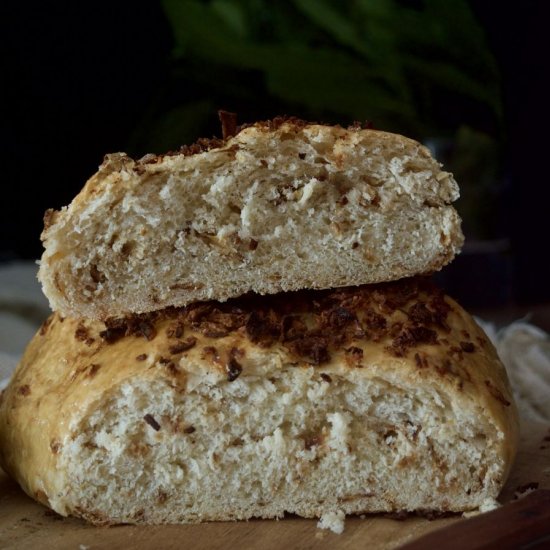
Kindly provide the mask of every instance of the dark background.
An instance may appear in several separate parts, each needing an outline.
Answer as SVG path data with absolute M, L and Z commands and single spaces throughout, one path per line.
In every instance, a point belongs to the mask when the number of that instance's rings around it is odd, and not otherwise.
M 178 97 L 199 96 L 199 107 L 208 111 L 200 122 L 191 120 L 183 139 L 189 142 L 203 135 L 219 134 L 215 108 L 237 110 L 241 122 L 271 117 L 290 107 L 285 102 L 262 99 L 260 91 L 257 102 L 229 91 L 234 83 L 222 73 L 216 85 L 200 86 L 195 79 L 188 85 L 184 74 L 175 84 L 172 53 L 174 44 L 172 29 L 159 2 L 17 2 L 2 5 L 3 39 L 6 64 L 3 73 L 2 186 L 2 213 L 0 217 L 0 261 L 22 258 L 36 259 L 41 255 L 40 235 L 45 208 L 66 206 L 101 162 L 106 152 L 125 151 L 141 156 L 151 148 L 172 145 L 160 135 L 153 141 L 146 135 L 157 112 Z M 547 131 L 549 121 L 547 73 L 547 57 L 549 52 L 548 3 L 540 1 L 504 2 L 476 1 L 469 2 L 484 31 L 501 73 L 504 131 L 505 138 L 501 140 L 499 192 L 484 198 L 494 222 L 492 234 L 479 240 L 474 231 L 466 236 L 475 244 L 439 277 L 465 305 L 535 304 L 550 301 L 550 263 L 547 259 L 548 221 Z M 309 117 L 313 112 L 296 103 L 288 113 Z M 335 123 L 337 115 L 329 113 L 325 119 Z M 210 65 L 202 61 L 193 70 Z M 257 85 L 251 75 L 250 88 Z M 452 110 L 452 101 L 445 108 Z

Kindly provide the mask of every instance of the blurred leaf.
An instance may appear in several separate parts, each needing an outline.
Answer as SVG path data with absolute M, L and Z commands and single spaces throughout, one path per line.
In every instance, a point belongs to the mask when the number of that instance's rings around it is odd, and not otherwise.
M 370 53 L 360 36 L 358 34 L 353 22 L 343 14 L 334 8 L 334 3 L 329 0 L 294 0 L 295 5 L 315 23 L 328 32 L 340 43 L 350 47 L 369 58 Z
M 193 143 L 196 140 L 205 124 L 205 120 L 215 112 L 216 106 L 207 100 L 189 102 L 184 105 L 177 107 L 163 114 L 152 126 L 149 130 L 146 136 L 142 136 L 139 145 L 139 150 L 159 153 L 179 148 L 180 145 Z
M 219 15 L 224 21 L 238 36 L 243 37 L 247 35 L 247 26 L 246 17 L 242 6 L 230 0 L 215 0 L 212 4 L 212 8 L 213 12 Z
M 206 12 L 205 6 L 189 2 L 179 2 L 169 0 L 168 4 L 180 8 L 171 12 L 172 19 L 179 30 L 181 44 L 185 44 L 187 51 L 219 63 L 261 71 L 265 76 L 268 90 L 275 95 L 289 101 L 301 103 L 309 108 L 338 111 L 350 117 L 365 118 L 372 113 L 397 118 L 397 114 L 405 118 L 414 116 L 414 109 L 401 99 L 393 97 L 391 91 L 384 84 L 386 73 L 380 66 L 372 68 L 342 51 L 308 47 L 304 45 L 280 44 L 255 44 L 249 43 L 232 34 L 228 29 L 224 31 L 219 30 L 224 24 L 215 14 Z M 205 32 L 204 27 L 217 30 L 215 32 Z
M 364 30 L 363 37 L 356 21 L 350 18 L 348 14 L 343 13 L 334 7 L 343 5 L 329 0 L 293 0 L 297 7 L 315 23 L 328 32 L 341 44 L 349 47 L 366 59 L 370 67 L 379 65 L 381 57 L 385 59 L 384 70 L 380 72 L 380 78 L 386 81 L 397 95 L 408 101 L 408 95 L 404 77 L 395 48 L 396 44 L 393 35 L 384 28 L 384 21 L 378 16 L 385 15 L 384 9 L 377 13 L 377 20 L 375 24 Z
M 206 48 L 201 54 L 209 57 L 218 56 L 221 61 L 228 61 L 235 58 L 235 54 L 239 52 L 239 45 L 243 40 L 229 23 L 218 13 L 213 10 L 210 5 L 190 0 L 163 0 L 164 7 L 173 30 L 176 44 L 174 52 L 176 57 L 181 57 L 200 47 Z
M 460 71 L 455 67 L 441 62 L 427 61 L 408 55 L 404 57 L 404 62 L 419 78 L 423 78 L 430 81 L 438 87 L 446 88 L 451 91 L 474 99 L 490 107 L 496 115 L 501 116 L 500 105 L 498 101 L 498 96 L 495 96 L 496 90 L 492 89 L 486 82 L 471 78 L 466 74 Z
M 447 47 L 447 51 L 452 54 L 455 59 L 464 63 L 465 67 L 476 72 L 481 75 L 483 70 L 486 79 L 498 79 L 498 69 L 494 57 L 489 49 L 484 30 L 474 15 L 466 0 L 425 0 L 426 6 L 426 14 L 438 28 L 439 42 L 440 46 Z
M 351 3 L 332 0 L 295 0 L 274 3 L 267 0 L 162 0 L 174 33 L 176 66 L 173 77 L 192 82 L 204 89 L 235 98 L 253 97 L 256 102 L 280 100 L 286 111 L 297 109 L 322 119 L 327 112 L 352 118 L 374 118 L 377 126 L 398 129 L 420 136 L 435 133 L 451 133 L 459 116 L 445 117 L 444 109 L 433 110 L 433 103 L 446 95 L 452 99 L 453 110 L 460 109 L 466 123 L 475 124 L 475 120 L 469 116 L 468 104 L 482 105 L 487 120 L 499 121 L 501 117 L 500 86 L 495 61 L 487 45 L 484 33 L 466 0 L 419 0 L 414 7 L 397 0 L 355 0 Z M 190 64 L 198 66 L 202 62 L 204 71 L 188 72 Z
M 267 72 L 268 89 L 274 94 L 287 100 L 304 104 L 318 110 L 336 110 L 350 118 L 363 119 L 367 118 L 371 120 L 377 116 L 393 118 L 410 119 L 416 115 L 413 107 L 392 96 L 382 82 L 376 79 L 365 67 L 357 66 L 349 59 L 343 59 L 336 52 L 319 50 L 315 51 L 304 47 L 288 48 L 286 55 L 275 57 Z M 312 82 L 316 84 L 312 89 Z

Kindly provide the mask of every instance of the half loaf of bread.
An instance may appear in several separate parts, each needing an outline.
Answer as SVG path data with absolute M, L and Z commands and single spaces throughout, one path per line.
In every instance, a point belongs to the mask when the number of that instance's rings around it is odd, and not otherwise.
M 517 418 L 506 374 L 490 342 L 468 314 L 447 297 L 423 281 L 409 281 L 325 291 L 291 293 L 273 297 L 248 296 L 223 303 L 210 302 L 102 323 L 53 315 L 30 344 L 0 404 L 0 457 L 4 468 L 16 478 L 27 493 L 62 514 L 76 515 L 95 523 L 169 523 L 281 517 L 286 511 L 309 517 L 333 513 L 470 510 L 497 496 L 508 474 L 516 450 Z
M 459 217 L 451 204 L 458 196 L 458 188 L 450 173 L 444 172 L 425 147 L 408 138 L 375 130 L 308 124 L 293 119 L 254 124 L 227 140 L 203 141 L 176 154 L 147 156 L 136 162 L 122 153 L 110 155 L 69 207 L 47 213 L 43 239 L 45 248 L 38 277 L 53 309 L 65 315 L 101 319 L 133 313 L 146 312 L 208 299 L 224 300 L 252 291 L 262 294 L 306 288 L 320 289 L 387 281 L 438 270 L 452 259 L 463 243 Z

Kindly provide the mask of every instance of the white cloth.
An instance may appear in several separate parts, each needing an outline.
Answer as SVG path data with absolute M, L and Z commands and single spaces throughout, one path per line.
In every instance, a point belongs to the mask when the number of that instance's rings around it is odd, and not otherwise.
M 549 335 L 539 328 L 523 320 L 517 321 L 497 331 L 492 324 L 477 320 L 496 346 L 499 355 L 507 370 L 521 418 L 525 420 L 534 420 L 542 422 L 550 422 L 550 342 Z
M 0 390 L 4 387 L 11 373 L 15 367 L 26 345 L 42 322 L 46 319 L 49 314 L 48 302 L 43 295 L 39 284 L 36 278 L 37 266 L 34 262 L 14 262 L 2 265 L 0 269 Z
M 495 345 L 500 356 L 507 369 L 521 416 L 525 420 L 550 421 L 550 340 L 548 334 L 525 321 L 518 321 L 497 331 L 493 324 L 477 319 Z M 32 262 L 15 262 L 0 267 L 0 390 L 7 384 L 9 377 L 29 340 L 49 314 L 48 304 L 42 293 L 36 277 L 37 265 Z

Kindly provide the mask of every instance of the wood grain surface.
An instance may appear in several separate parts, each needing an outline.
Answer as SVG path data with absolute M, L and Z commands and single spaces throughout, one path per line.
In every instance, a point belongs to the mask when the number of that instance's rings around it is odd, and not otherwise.
M 400 550 L 420 550 L 444 548 L 445 550 L 482 549 L 494 548 L 499 550 L 534 549 L 548 549 L 550 545 L 550 490 L 537 489 L 529 492 L 522 497 L 497 509 L 462 522 L 457 522 L 443 529 L 438 529 L 403 546 Z
M 60 517 L 27 497 L 12 480 L 0 471 L 0 549 L 66 549 L 85 550 L 108 549 L 179 549 L 192 548 L 197 550 L 231 548 L 260 550 L 291 549 L 367 549 L 372 550 L 397 548 L 435 530 L 461 522 L 475 521 L 456 516 L 431 520 L 415 517 L 399 520 L 380 516 L 354 517 L 347 519 L 344 533 L 339 535 L 317 529 L 315 520 L 307 520 L 291 516 L 279 521 L 257 520 L 246 522 L 225 522 L 178 526 L 133 526 L 93 527 L 80 520 Z M 518 457 L 510 478 L 499 500 L 503 503 L 511 503 L 518 488 L 528 485 L 542 489 L 550 489 L 550 425 L 527 424 L 522 427 L 522 439 Z

